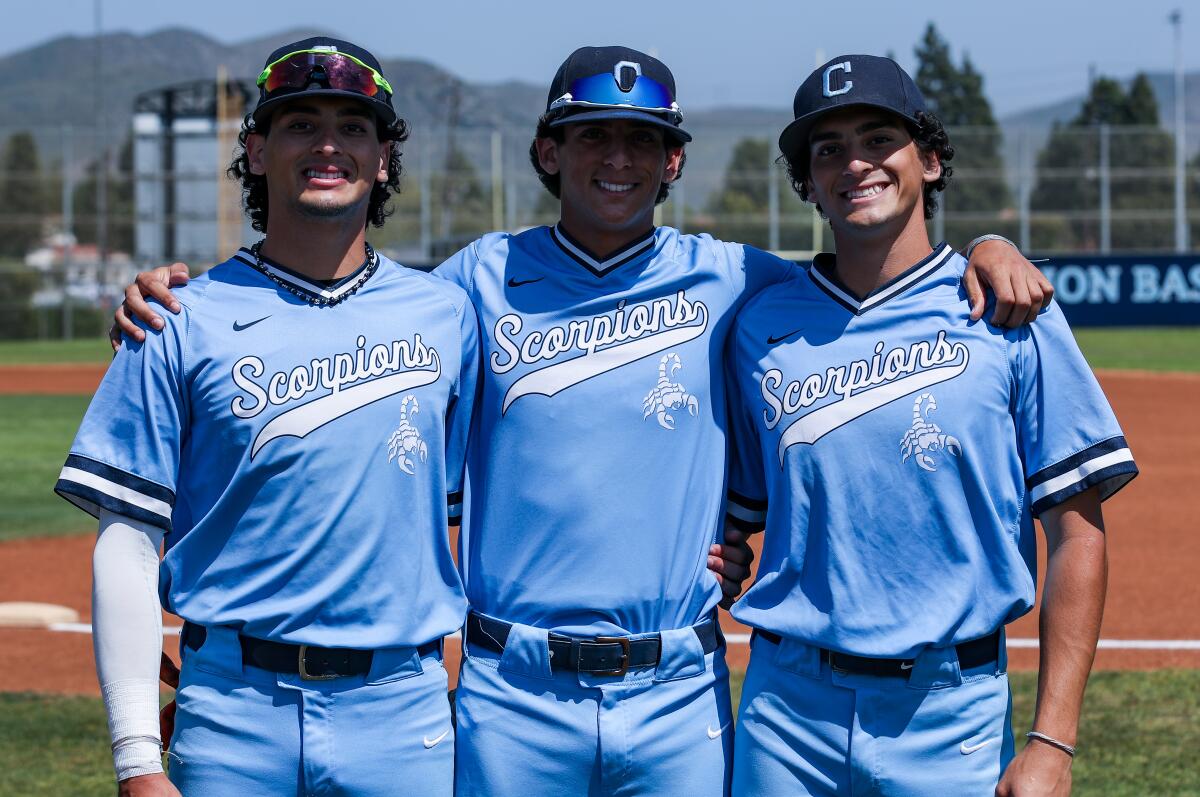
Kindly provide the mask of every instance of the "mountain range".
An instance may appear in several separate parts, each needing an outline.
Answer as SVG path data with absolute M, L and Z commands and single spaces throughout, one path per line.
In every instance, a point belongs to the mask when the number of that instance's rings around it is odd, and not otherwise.
M 98 88 L 96 40 L 92 37 L 62 36 L 0 58 L 0 70 L 8 77 L 0 86 L 0 113 L 5 121 L 0 136 L 23 128 L 36 132 L 46 162 L 58 161 L 62 127 L 69 126 L 75 134 L 72 157 L 79 162 L 92 158 L 97 148 L 95 132 L 103 128 L 109 145 L 126 137 L 135 98 L 142 93 L 183 82 L 212 79 L 222 64 L 231 76 L 250 82 L 260 69 L 264 54 L 280 43 L 315 35 L 312 29 L 293 29 L 228 44 L 186 28 L 169 28 L 142 35 L 120 32 L 103 34 Z M 515 130 L 522 136 L 532 133 L 534 121 L 545 105 L 545 87 L 516 81 L 486 84 L 465 82 L 447 70 L 426 61 L 385 57 L 383 67 L 396 91 L 393 103 L 416 129 L 445 128 L 455 114 L 457 130 Z M 789 109 L 724 107 L 689 112 L 684 125 L 697 138 L 689 148 L 689 159 L 708 168 L 690 167 L 689 191 L 704 197 L 719 181 L 721 171 L 737 136 L 752 135 L 771 138 L 790 118 Z M 1038 147 L 1054 123 L 1068 121 L 1081 106 L 1083 94 L 1046 106 L 1006 115 L 1000 120 L 1005 129 L 1027 128 Z M 1173 81 L 1169 73 L 1150 73 L 1165 126 L 1172 121 Z M 1200 127 L 1200 73 L 1188 78 L 1187 106 L 1190 125 Z M 1188 149 L 1200 145 L 1195 134 Z

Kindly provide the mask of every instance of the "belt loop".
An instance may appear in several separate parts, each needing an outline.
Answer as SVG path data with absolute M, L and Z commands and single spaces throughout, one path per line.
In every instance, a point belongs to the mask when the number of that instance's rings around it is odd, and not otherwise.
M 372 684 L 391 682 L 422 673 L 424 668 L 422 659 L 417 648 L 413 647 L 398 647 L 394 648 L 383 648 L 375 650 L 372 657 L 370 669 L 365 676 L 365 683 Z
M 654 681 L 672 681 L 695 676 L 705 672 L 707 668 L 706 656 L 703 647 L 694 627 L 686 627 L 681 629 L 663 630 L 660 635 L 661 647 L 659 663 L 654 677 Z
M 193 651 L 198 651 L 204 643 L 206 636 L 206 631 L 205 627 L 185 620 L 180 632 L 179 651 L 181 659 L 188 654 L 185 649 L 189 649 Z
M 548 680 L 552 678 L 548 631 L 519 623 L 512 623 L 498 665 L 500 670 L 540 679 Z
M 822 652 L 820 648 L 790 637 L 782 637 L 775 653 L 774 664 L 793 673 L 815 679 L 820 679 L 822 675 Z
M 1008 670 L 1007 638 L 1006 627 L 1002 626 L 997 632 L 998 640 L 996 674 L 1005 674 Z
M 954 645 L 943 647 L 928 647 L 922 650 L 913 661 L 913 665 L 907 683 L 908 688 L 924 690 L 941 687 L 958 686 L 963 682 L 957 652 Z
M 207 671 L 234 677 L 239 680 L 243 678 L 244 668 L 242 652 L 237 630 L 227 626 L 214 626 L 206 627 L 194 626 L 198 631 L 188 631 L 190 643 L 199 645 L 198 649 L 188 646 L 190 663 Z

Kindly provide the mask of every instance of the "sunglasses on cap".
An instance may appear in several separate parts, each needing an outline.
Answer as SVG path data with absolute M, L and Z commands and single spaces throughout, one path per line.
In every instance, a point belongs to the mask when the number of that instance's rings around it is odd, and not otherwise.
M 389 94 L 393 93 L 392 88 L 382 74 L 351 55 L 325 50 L 305 50 L 290 53 L 267 65 L 260 74 L 256 82 L 259 87 L 264 87 L 268 94 L 282 88 L 303 89 L 310 81 L 314 70 L 321 69 L 330 88 L 358 93 L 368 97 L 376 97 L 381 89 Z
M 618 64 L 613 71 L 574 80 L 569 85 L 567 92 L 550 103 L 548 111 L 577 107 L 627 108 L 651 113 L 662 114 L 677 126 L 684 116 L 667 88 L 653 79 L 640 74 L 640 70 L 631 63 Z

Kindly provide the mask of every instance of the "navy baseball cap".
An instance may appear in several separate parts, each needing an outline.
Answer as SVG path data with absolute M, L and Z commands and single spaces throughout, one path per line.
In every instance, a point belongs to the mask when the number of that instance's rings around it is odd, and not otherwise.
M 894 113 L 915 124 L 919 124 L 916 114 L 926 111 L 925 99 L 910 76 L 891 58 L 860 54 L 838 56 L 812 72 L 799 87 L 794 98 L 794 121 L 785 128 L 779 138 L 780 151 L 789 158 L 807 148 L 809 132 L 819 117 L 828 112 L 846 107 L 861 105 L 875 107 Z
M 260 96 L 251 116 L 255 123 L 261 124 L 272 108 L 285 101 L 301 95 L 343 96 L 362 101 L 374 112 L 384 127 L 395 123 L 397 115 L 392 103 L 392 88 L 383 75 L 379 61 L 368 51 L 352 43 L 334 38 L 317 36 L 291 43 L 278 48 L 269 55 L 257 80 Z
M 664 128 L 669 136 L 685 144 L 693 138 L 681 128 L 682 113 L 675 99 L 675 82 L 671 71 L 658 59 L 629 47 L 580 47 L 568 57 L 559 68 L 551 84 L 547 100 L 547 113 L 552 127 L 579 122 L 603 119 L 629 119 L 646 122 Z

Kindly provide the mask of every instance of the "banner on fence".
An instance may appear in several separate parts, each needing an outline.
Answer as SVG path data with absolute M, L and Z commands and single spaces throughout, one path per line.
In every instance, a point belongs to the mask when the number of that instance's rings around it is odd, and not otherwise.
M 1143 326 L 1200 325 L 1200 252 L 1181 255 L 1121 256 L 1077 255 L 1054 256 L 1037 264 L 1054 285 L 1056 298 L 1072 326 Z

